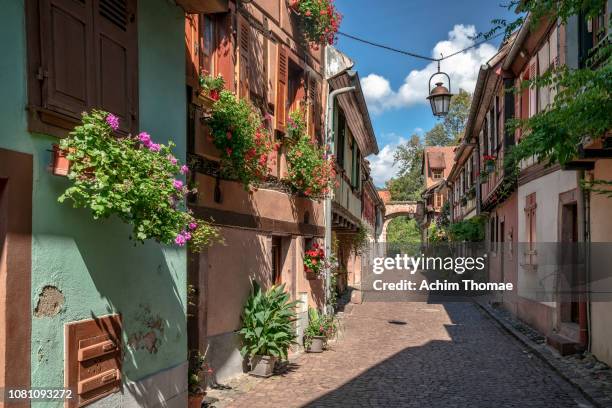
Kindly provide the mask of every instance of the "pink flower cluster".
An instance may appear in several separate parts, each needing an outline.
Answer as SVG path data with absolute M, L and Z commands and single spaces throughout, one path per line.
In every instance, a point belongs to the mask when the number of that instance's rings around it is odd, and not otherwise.
M 179 246 L 184 246 L 192 237 L 192 235 L 190 231 L 194 231 L 197 227 L 197 223 L 194 222 L 190 222 L 188 226 L 188 230 L 184 230 L 179 233 L 176 237 L 175 239 L 175 243 Z
M 108 113 L 105 119 L 106 123 L 110 126 L 113 131 L 116 131 L 119 127 L 119 118 L 111 113 Z
M 141 132 L 138 136 L 139 141 L 141 142 L 143 146 L 154 152 L 159 152 L 161 149 L 161 145 L 153 142 L 149 134 L 145 132 Z

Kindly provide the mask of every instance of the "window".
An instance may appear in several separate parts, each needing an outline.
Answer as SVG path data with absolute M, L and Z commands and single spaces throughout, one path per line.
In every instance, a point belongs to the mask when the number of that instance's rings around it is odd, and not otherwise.
M 351 182 L 354 189 L 359 189 L 360 179 L 359 181 L 360 173 L 360 155 L 358 146 L 356 140 L 353 139 L 352 148 L 352 165 L 351 169 L 352 171 L 351 178 Z
M 214 73 L 215 71 L 213 63 L 213 56 L 215 40 L 215 25 L 213 20 L 210 15 L 202 15 L 202 28 L 201 53 L 202 63 L 201 69 L 207 73 L 210 74 Z
M 337 109 L 338 114 L 337 129 L 336 152 L 336 159 L 339 166 L 342 167 L 344 166 L 344 152 L 345 148 L 346 128 L 346 120 L 343 112 L 339 109 Z
M 526 235 L 527 246 L 524 255 L 524 263 L 528 265 L 535 265 L 537 252 L 536 247 L 537 236 L 536 235 L 536 212 L 537 206 L 536 197 L 536 193 L 533 193 L 526 196 L 524 212 L 525 212 L 526 228 Z
M 441 179 L 442 179 L 443 175 L 443 171 L 440 169 L 432 169 L 432 177 L 434 180 Z
M 274 284 L 280 284 L 282 279 L 281 247 L 282 243 L 281 237 L 273 236 L 271 244 L 271 260 L 272 282 Z
M 120 132 L 125 133 L 137 130 L 137 55 L 136 0 L 85 0 L 79 1 L 57 0 L 26 1 L 28 28 L 28 69 L 29 130 L 62 136 L 78 122 L 82 112 L 96 107 L 111 112 L 120 118 Z
M 443 203 L 444 199 L 443 194 L 439 193 L 435 193 L 435 202 L 434 206 L 437 208 L 441 208 L 443 206 L 444 202 Z

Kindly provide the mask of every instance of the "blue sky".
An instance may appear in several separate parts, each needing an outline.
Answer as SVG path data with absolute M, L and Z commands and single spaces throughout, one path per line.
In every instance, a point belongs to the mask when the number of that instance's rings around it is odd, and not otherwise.
M 336 6 L 343 15 L 341 31 L 376 42 L 428 56 L 442 52 L 447 54 L 473 44 L 471 37 L 474 33 L 488 30 L 492 18 L 512 18 L 511 14 L 500 5 L 504 0 L 379 0 L 336 0 Z M 340 36 L 337 47 L 353 59 L 359 72 L 381 152 L 378 157 L 370 157 L 375 183 L 380 186 L 396 173 L 392 163 L 393 152 L 398 143 L 408 139 L 414 133 L 422 134 L 437 123 L 425 99 L 428 79 L 435 67 L 427 61 L 405 56 L 369 46 Z M 454 92 L 459 86 L 472 92 L 479 66 L 493 55 L 499 44 L 498 39 L 442 62 L 441 69 L 449 73 Z

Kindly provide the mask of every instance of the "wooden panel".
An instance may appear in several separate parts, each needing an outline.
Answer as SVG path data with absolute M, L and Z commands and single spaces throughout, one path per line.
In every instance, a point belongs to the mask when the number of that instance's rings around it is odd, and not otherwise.
M 249 91 L 253 94 L 263 99 L 265 95 L 266 77 L 264 55 L 268 51 L 264 52 L 265 43 L 263 34 L 254 28 L 250 28 L 249 60 L 250 65 L 249 68 Z
M 282 132 L 285 132 L 286 124 L 286 103 L 287 95 L 288 73 L 288 58 L 287 49 L 282 45 L 278 45 L 278 59 L 276 97 L 275 111 L 276 129 Z
M 135 83 L 133 75 L 136 58 L 136 50 L 132 46 L 132 42 L 136 35 L 134 24 L 134 0 L 99 0 L 98 5 L 95 30 L 96 48 L 99 59 L 97 66 L 98 87 L 99 93 L 98 103 L 101 108 L 118 116 L 120 120 L 120 130 L 126 133 L 132 130 L 133 121 L 136 117 L 136 109 L 131 105 L 135 102 L 133 94 Z
M 70 323 L 65 326 L 66 355 L 65 360 L 65 386 L 71 388 L 76 397 L 66 402 L 66 407 L 78 407 L 86 405 L 111 393 L 119 391 L 121 387 L 121 338 L 122 324 L 120 316 L 116 315 Z
M 90 45 L 92 37 L 92 18 L 89 12 L 92 0 L 85 2 L 78 2 L 70 0 L 49 0 L 41 3 L 41 11 L 42 65 L 38 73 L 38 79 L 43 81 L 42 103 L 45 108 L 51 109 L 76 118 L 80 118 L 80 113 L 88 108 L 93 103 L 93 93 L 91 71 L 91 65 L 87 64 L 93 57 Z

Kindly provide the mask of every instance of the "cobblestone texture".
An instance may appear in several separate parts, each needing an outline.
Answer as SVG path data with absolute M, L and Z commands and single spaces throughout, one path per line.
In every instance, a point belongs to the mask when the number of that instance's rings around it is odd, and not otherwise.
M 414 302 L 410 303 L 367 303 L 353 307 L 351 314 L 342 320 L 344 334 L 325 353 L 299 355 L 284 374 L 265 379 L 243 376 L 228 384 L 233 389 L 224 391 L 212 390 L 210 394 L 220 400 L 214 407 L 445 407 L 539 407 L 554 408 L 591 406 L 578 391 L 540 360 L 524 349 L 518 341 L 507 334 L 476 306 L 470 303 L 431 304 Z

